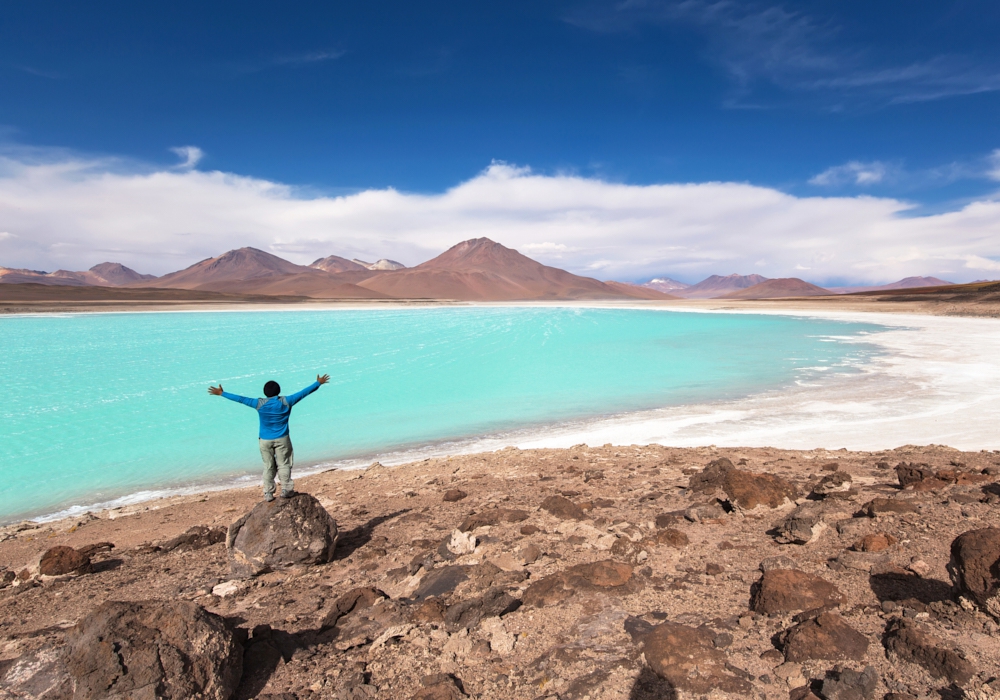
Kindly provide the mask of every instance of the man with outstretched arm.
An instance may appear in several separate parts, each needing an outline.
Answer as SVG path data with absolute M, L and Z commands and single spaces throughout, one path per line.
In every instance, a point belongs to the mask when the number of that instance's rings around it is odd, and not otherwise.
M 293 449 L 290 437 L 288 423 L 292 407 L 302 399 L 315 391 L 323 384 L 328 383 L 330 378 L 328 374 L 317 377 L 315 382 L 302 390 L 287 397 L 280 395 L 280 385 L 272 380 L 265 384 L 263 390 L 265 398 L 249 398 L 225 392 L 221 384 L 217 387 L 210 386 L 208 392 L 257 409 L 260 423 L 259 438 L 260 451 L 264 463 L 263 480 L 264 501 L 274 501 L 275 479 L 276 473 L 282 486 L 281 498 L 289 498 L 294 494 L 291 473 L 293 462 Z

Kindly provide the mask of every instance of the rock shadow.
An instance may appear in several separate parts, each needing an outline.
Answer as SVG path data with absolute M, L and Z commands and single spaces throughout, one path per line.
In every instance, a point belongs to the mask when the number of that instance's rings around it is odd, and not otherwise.
M 91 574 L 101 573 L 119 568 L 124 563 L 122 559 L 113 558 L 92 563 Z
M 333 559 L 335 561 L 345 559 L 370 541 L 375 527 L 389 520 L 409 512 L 412 509 L 403 509 L 390 514 L 374 517 L 364 524 L 343 532 L 339 535 Z
M 244 641 L 243 674 L 232 700 L 251 700 L 259 696 L 280 664 L 290 662 L 298 650 L 308 650 L 336 639 L 337 633 L 336 629 L 313 629 L 292 633 L 263 624 L 255 627 L 248 640 Z
M 630 690 L 629 700 L 678 700 L 678 692 L 671 683 L 659 677 L 648 667 L 643 667 Z
M 869 581 L 872 591 L 881 602 L 890 601 L 902 601 L 915 600 L 926 605 L 940 601 L 952 601 L 954 596 L 954 590 L 950 583 L 935 579 L 923 578 L 914 575 L 888 574 L 874 574 L 869 577 Z

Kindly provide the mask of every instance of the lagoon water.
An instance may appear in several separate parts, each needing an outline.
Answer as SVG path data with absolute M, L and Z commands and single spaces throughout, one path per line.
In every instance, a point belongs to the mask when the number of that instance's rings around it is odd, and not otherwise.
M 258 477 L 261 465 L 256 442 L 257 417 L 253 409 L 207 394 L 207 386 L 221 382 L 227 391 L 257 398 L 267 379 L 280 381 L 284 394 L 297 391 L 327 371 L 332 381 L 295 407 L 290 423 L 298 467 L 365 462 L 389 454 L 410 454 L 479 437 L 543 431 L 573 422 L 654 409 L 732 400 L 856 372 L 881 351 L 863 339 L 880 326 L 857 322 L 760 315 L 676 313 L 659 310 L 516 307 L 459 307 L 275 312 L 196 312 L 0 317 L 0 373 L 8 388 L 0 409 L 3 439 L 0 457 L 0 522 L 151 496 L 174 489 L 200 488 Z

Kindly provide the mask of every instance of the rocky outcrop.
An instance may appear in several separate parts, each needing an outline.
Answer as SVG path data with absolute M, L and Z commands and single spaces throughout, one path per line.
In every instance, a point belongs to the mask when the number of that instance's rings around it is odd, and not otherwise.
M 844 596 L 835 585 L 817 576 L 793 569 L 772 569 L 765 572 L 760 580 L 752 587 L 750 607 L 753 611 L 766 614 L 775 613 L 792 613 L 834 607 L 845 602 Z
M 837 508 L 835 503 L 809 501 L 795 508 L 776 528 L 775 539 L 779 542 L 786 544 L 792 544 L 805 545 L 814 543 L 829 527 L 828 522 L 835 522 L 850 515 Z
M 176 550 L 187 551 L 200 549 L 226 541 L 227 529 L 220 527 L 214 529 L 203 525 L 199 525 L 190 528 L 182 534 L 168 540 L 159 545 L 161 551 L 168 552 Z
M 726 457 L 710 462 L 701 473 L 692 475 L 689 481 L 689 487 L 692 491 L 704 493 L 722 491 L 733 506 L 745 511 L 753 510 L 758 507 L 776 508 L 789 505 L 798 497 L 798 490 L 795 485 L 783 478 L 772 474 L 759 474 L 738 469 Z
M 251 577 L 269 571 L 299 565 L 323 564 L 332 559 L 337 538 L 337 525 L 316 498 L 304 493 L 296 493 L 290 498 L 280 498 L 270 502 L 261 502 L 229 527 L 226 543 L 231 571 L 236 577 Z
M 1000 528 L 985 528 L 965 532 L 951 543 L 949 571 L 959 594 L 969 598 L 987 612 L 1000 620 Z
M 221 618 L 188 601 L 150 601 L 137 602 L 106 602 L 82 619 L 67 635 L 67 665 L 76 687 L 74 700 L 122 700 L 148 697 L 169 700 L 230 700 L 242 674 L 242 646 Z

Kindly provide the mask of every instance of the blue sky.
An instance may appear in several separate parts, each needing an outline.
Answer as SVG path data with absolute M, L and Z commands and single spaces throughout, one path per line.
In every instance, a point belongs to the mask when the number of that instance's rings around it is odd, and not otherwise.
M 42 1 L 6 3 L 0 30 L 0 140 L 6 156 L 19 163 L 98 159 L 115 172 L 169 170 L 191 154 L 189 171 L 218 172 L 294 187 L 296 197 L 331 196 L 390 188 L 410 193 L 439 194 L 476 178 L 496 160 L 530 170 L 534 174 L 640 186 L 670 183 L 745 183 L 801 198 L 874 196 L 907 203 L 895 218 L 955 212 L 972 202 L 991 200 L 997 188 L 1000 111 L 1000 4 L 987 2 L 801 2 L 795 3 L 626 0 L 620 2 L 382 3 L 75 3 Z M 672 271 L 666 252 L 659 260 L 633 261 L 631 276 Z M 20 246 L 8 262 L 45 264 L 46 253 Z M 19 236 L 0 211 L 0 243 Z M 577 270 L 600 269 L 600 255 L 566 265 Z M 829 279 L 858 277 L 846 269 L 822 273 Z M 921 267 L 926 273 L 949 271 L 950 262 Z M 961 253 L 995 259 L 993 248 Z M 694 277 L 710 269 L 707 264 L 687 268 Z

